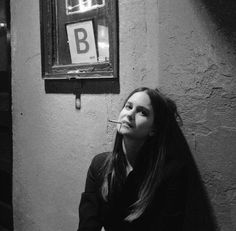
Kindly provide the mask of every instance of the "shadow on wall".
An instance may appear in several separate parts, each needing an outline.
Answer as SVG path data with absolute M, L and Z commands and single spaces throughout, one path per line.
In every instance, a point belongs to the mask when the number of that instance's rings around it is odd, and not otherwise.
M 185 227 L 184 231 L 212 231 L 219 230 L 219 227 L 217 227 L 216 218 L 213 211 L 209 198 L 200 174 L 192 156 L 191 162 L 192 166 L 191 173 L 191 177 L 189 189 L 189 195 L 188 199 L 186 216 Z M 217 26 L 217 30 L 216 33 L 220 33 L 224 35 L 224 40 L 230 44 L 230 48 L 232 50 L 233 57 L 235 61 L 236 47 L 236 0 L 199 0 L 198 2 L 207 10 L 209 15 Z M 230 55 L 225 62 L 231 62 Z M 234 64 L 235 63 L 231 63 L 233 67 Z
M 200 174 L 193 158 L 193 156 L 190 156 L 189 163 L 189 186 L 187 195 L 186 214 L 185 218 L 184 231 L 214 231 L 218 230 L 218 229 L 215 216 L 206 190 Z
M 236 1 L 234 0 L 200 0 L 202 3 L 206 8 L 209 13 L 210 16 L 214 21 L 218 27 L 218 31 L 222 32 L 232 44 L 234 47 L 235 52 L 236 50 Z

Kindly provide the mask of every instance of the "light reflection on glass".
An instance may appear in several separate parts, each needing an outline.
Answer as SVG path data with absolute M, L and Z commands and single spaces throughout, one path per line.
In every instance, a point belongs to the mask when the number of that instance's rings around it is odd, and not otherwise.
M 109 42 L 108 27 L 103 25 L 98 25 L 98 57 L 98 61 L 100 62 L 109 61 Z
M 90 11 L 96 9 L 101 8 L 105 6 L 105 0 L 66 0 L 66 13 L 67 15 L 74 14 L 82 13 Z

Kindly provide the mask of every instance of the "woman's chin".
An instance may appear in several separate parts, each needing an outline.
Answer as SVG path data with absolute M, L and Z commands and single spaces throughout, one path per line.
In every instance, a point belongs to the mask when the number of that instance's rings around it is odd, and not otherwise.
M 118 128 L 118 133 L 120 133 L 122 135 L 130 135 L 134 133 L 130 130 L 130 129 L 122 127 L 119 129 Z

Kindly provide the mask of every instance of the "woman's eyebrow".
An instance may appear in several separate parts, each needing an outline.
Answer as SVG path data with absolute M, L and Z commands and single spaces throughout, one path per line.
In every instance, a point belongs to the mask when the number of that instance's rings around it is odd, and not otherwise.
M 149 113 L 150 113 L 151 109 L 148 108 L 142 105 L 137 105 L 137 107 L 140 111 L 140 109 L 145 111 Z M 131 105 L 136 105 L 136 103 L 132 101 L 127 101 L 125 105 L 128 105 L 126 104 Z
M 139 105 L 139 106 L 136 107 L 139 109 L 141 109 L 147 112 L 150 112 L 150 109 L 144 106 Z
M 127 105 L 132 105 L 134 104 L 130 101 L 128 101 L 124 104 L 126 105 L 129 104 Z

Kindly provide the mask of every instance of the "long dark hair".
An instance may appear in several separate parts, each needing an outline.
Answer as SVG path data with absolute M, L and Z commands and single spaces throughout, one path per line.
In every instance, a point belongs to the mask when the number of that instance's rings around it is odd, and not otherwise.
M 124 219 L 131 222 L 141 216 L 150 204 L 153 198 L 156 189 L 160 184 L 163 178 L 164 165 L 168 160 L 178 158 L 175 153 L 185 152 L 189 152 L 189 148 L 180 128 L 179 125 L 182 121 L 177 111 L 176 104 L 170 99 L 164 95 L 157 89 L 152 89 L 144 87 L 133 90 L 127 98 L 124 104 L 125 105 L 128 99 L 136 92 L 145 92 L 150 98 L 154 113 L 154 124 L 155 134 L 147 139 L 142 149 L 146 154 L 146 168 L 140 184 L 137 201 L 131 206 L 129 215 Z M 121 190 L 126 178 L 127 159 L 122 151 L 122 135 L 117 132 L 114 145 L 113 151 L 111 155 L 109 155 L 105 166 L 104 179 L 101 189 L 102 196 L 105 200 L 109 200 L 111 195 L 117 191 Z

